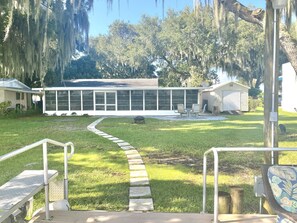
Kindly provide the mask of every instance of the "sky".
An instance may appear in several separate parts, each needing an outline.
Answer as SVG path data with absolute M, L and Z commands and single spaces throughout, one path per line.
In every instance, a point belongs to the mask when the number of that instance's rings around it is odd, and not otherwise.
M 114 0 L 112 7 L 112 9 L 108 9 L 106 0 L 94 0 L 94 6 L 93 10 L 89 13 L 90 29 L 90 36 L 96 36 L 100 34 L 107 34 L 109 25 L 110 25 L 116 20 L 121 20 L 127 22 L 131 24 L 135 24 L 139 22 L 142 15 L 156 16 L 163 19 L 162 0 L 158 0 L 158 5 L 155 4 L 155 0 Z M 172 9 L 176 11 L 182 10 L 186 7 L 193 8 L 193 0 L 165 0 L 164 8 L 165 10 L 165 17 L 167 9 Z M 247 6 L 253 6 L 261 8 L 265 8 L 265 4 L 266 0 L 240 0 L 238 1 Z M 118 4 L 119 1 L 120 7 Z

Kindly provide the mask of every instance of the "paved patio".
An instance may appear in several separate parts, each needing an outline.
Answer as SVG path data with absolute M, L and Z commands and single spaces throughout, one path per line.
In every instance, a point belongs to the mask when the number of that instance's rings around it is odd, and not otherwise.
M 188 223 L 212 223 L 213 215 L 209 214 L 175 213 L 146 213 L 124 212 L 111 212 L 89 211 L 54 211 L 49 214 L 53 217 L 50 222 L 53 223 L 93 223 L 97 222 L 112 223 L 181 223 L 179 222 Z M 219 218 L 220 222 L 225 223 L 247 223 L 245 222 L 254 223 L 275 223 L 275 216 L 265 215 L 220 215 Z M 49 221 L 43 220 L 45 215 L 41 214 L 30 221 L 29 223 L 45 223 Z

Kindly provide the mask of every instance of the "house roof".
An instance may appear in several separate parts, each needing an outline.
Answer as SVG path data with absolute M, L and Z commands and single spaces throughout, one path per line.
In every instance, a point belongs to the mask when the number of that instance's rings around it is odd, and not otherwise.
M 16 79 L 10 78 L 0 78 L 0 89 L 3 89 L 10 90 L 18 92 L 32 93 L 36 93 L 38 92 L 34 91 L 29 87 Z
M 212 91 L 223 87 L 227 85 L 234 84 L 242 87 L 248 89 L 250 89 L 250 87 L 244 85 L 233 81 L 229 82 L 213 85 L 209 87 L 211 88 L 203 90 L 206 92 L 208 91 Z
M 119 88 L 125 87 L 129 88 L 133 87 L 133 88 L 154 87 L 158 87 L 158 80 L 159 79 L 156 78 L 152 79 L 85 79 L 67 80 L 63 81 L 60 86 L 55 86 L 58 87 L 90 87 L 115 88 Z

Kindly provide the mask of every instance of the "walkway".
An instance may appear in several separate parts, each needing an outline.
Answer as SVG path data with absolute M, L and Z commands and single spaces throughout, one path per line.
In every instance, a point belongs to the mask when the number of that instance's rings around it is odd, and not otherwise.
M 111 223 L 211 223 L 213 218 L 212 214 L 181 213 L 156 213 L 148 212 L 150 213 L 118 212 L 111 212 L 89 211 L 51 211 L 50 213 L 53 218 L 49 221 L 52 223 L 94 223 L 98 222 Z M 219 219 L 221 223 L 274 223 L 276 219 L 275 216 L 267 215 L 220 215 Z M 33 218 L 29 223 L 48 223 L 48 221 L 43 220 L 45 215 L 41 214 Z
M 142 158 L 136 149 L 131 145 L 127 142 L 97 129 L 96 130 L 96 126 L 105 118 L 100 118 L 88 126 L 88 130 L 117 144 L 125 153 L 127 157 L 130 171 L 130 177 L 129 200 L 129 211 L 150 211 L 154 210 L 153 201 L 151 194 L 151 190 L 150 188 L 148 175 Z

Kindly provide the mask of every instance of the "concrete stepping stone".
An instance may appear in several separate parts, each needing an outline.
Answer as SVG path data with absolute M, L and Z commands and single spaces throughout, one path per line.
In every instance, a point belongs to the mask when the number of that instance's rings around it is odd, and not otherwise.
M 129 211 L 150 211 L 154 210 L 153 203 L 153 202 L 152 198 L 147 198 L 145 199 L 130 199 L 129 204 Z
M 130 154 L 128 155 L 127 156 L 128 160 L 131 159 L 141 159 L 141 158 L 140 154 Z
M 141 164 L 145 164 L 144 163 L 142 159 L 131 159 L 129 160 L 128 161 L 129 165 Z
M 150 188 L 148 175 L 143 161 L 137 149 L 131 145 L 127 142 L 97 129 L 96 130 L 96 125 L 100 123 L 104 118 L 101 118 L 89 125 L 87 128 L 91 131 L 100 136 L 110 140 L 111 141 L 118 144 L 119 147 L 124 150 L 125 154 L 126 154 L 129 165 L 130 173 L 130 178 L 129 201 L 129 211 L 154 211 L 153 201 L 151 197 L 151 192 Z
M 142 165 L 129 165 L 129 169 L 132 170 L 145 170 L 145 165 L 141 164 Z
M 130 185 L 133 186 L 144 186 L 149 185 L 149 181 L 148 177 L 142 177 L 138 178 L 130 178 Z
M 134 147 L 130 145 L 131 146 L 122 146 L 120 147 L 124 150 L 136 149 Z
M 132 146 L 127 142 L 119 142 L 121 143 L 117 143 L 120 147 L 123 146 Z
M 106 138 L 112 138 L 114 136 L 110 135 L 107 135 L 102 137 Z
M 130 187 L 129 194 L 130 198 L 141 197 L 151 197 L 151 191 L 149 186 L 143 186 L 139 187 Z
M 114 143 L 121 143 L 125 141 L 123 140 L 119 140 L 121 139 L 117 140 L 113 140 Z
M 130 171 L 130 178 L 147 177 L 148 177 L 147 171 L 145 170 L 138 170 L 136 171 Z
M 125 151 L 125 154 L 128 155 L 135 154 L 139 154 L 137 150 L 133 149 L 135 150 L 129 150 Z
M 109 135 L 105 133 L 97 133 L 98 135 L 103 136 L 103 137 Z

